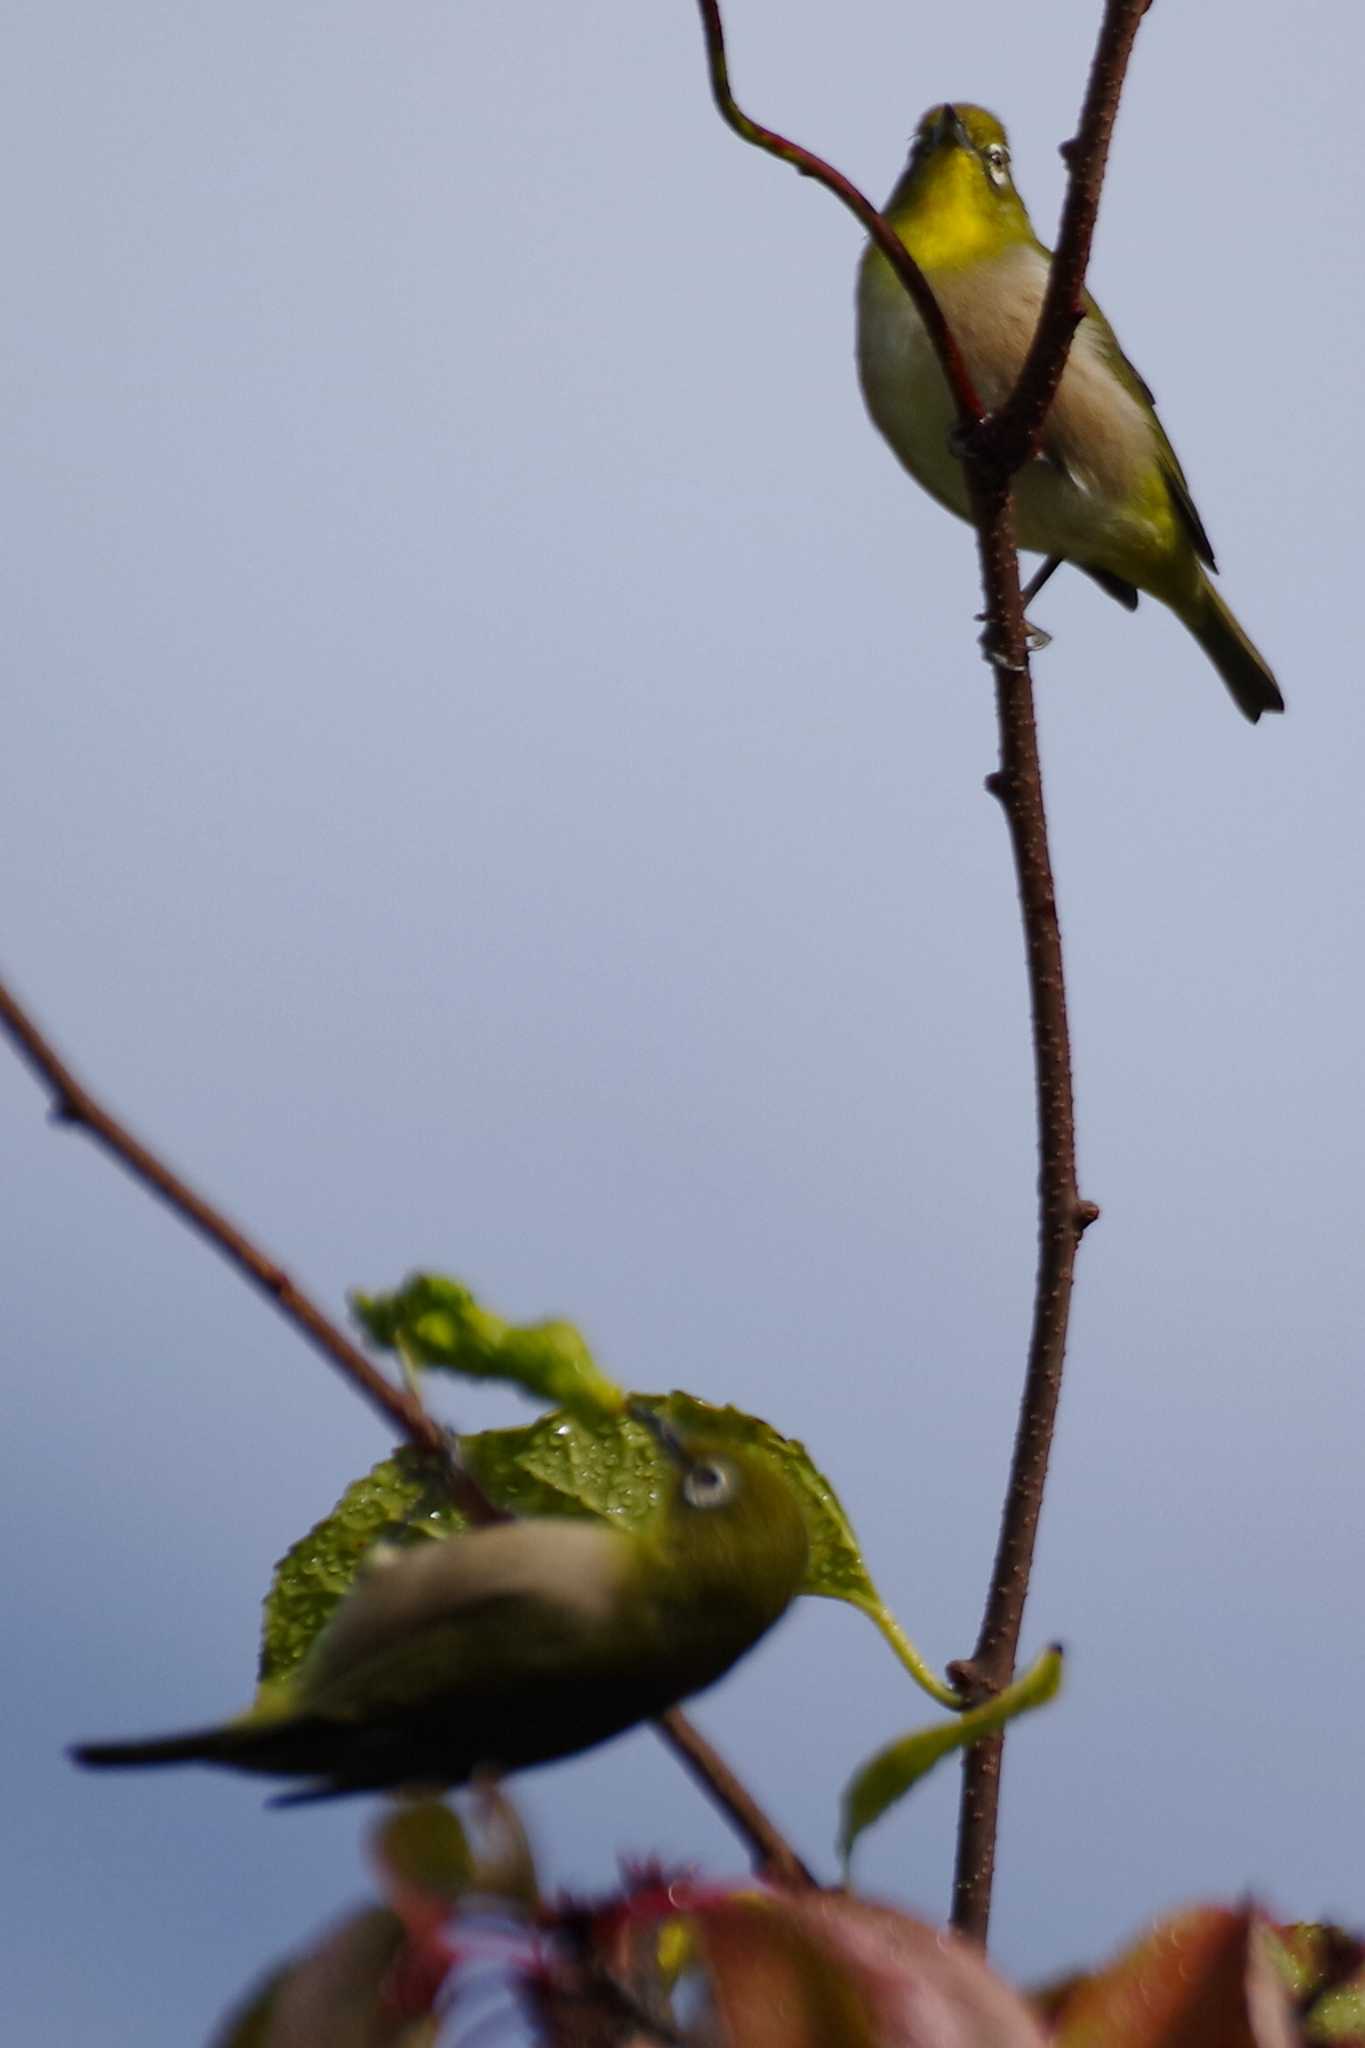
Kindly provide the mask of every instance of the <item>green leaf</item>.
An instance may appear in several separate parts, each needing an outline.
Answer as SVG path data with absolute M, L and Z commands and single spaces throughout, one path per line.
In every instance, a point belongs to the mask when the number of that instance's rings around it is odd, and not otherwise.
M 839 1850 L 846 1867 L 857 1838 L 910 1790 L 941 1758 L 998 1731 L 1017 1716 L 1051 1700 L 1060 1688 L 1063 1661 L 1061 1651 L 1054 1645 L 1029 1670 L 991 1701 L 957 1715 L 954 1719 L 909 1734 L 886 1746 L 861 1766 L 849 1782 L 843 1796 Z
M 1297 1923 L 1273 1929 L 1272 1955 L 1305 2017 L 1303 2025 L 1304 2038 L 1312 2043 L 1365 2039 L 1365 1946 L 1360 1937 L 1332 1924 Z
M 467 1377 L 500 1379 L 516 1384 L 535 1399 L 548 1400 L 586 1418 L 597 1415 L 620 1416 L 626 1395 L 599 1370 L 583 1337 L 574 1325 L 560 1319 L 515 1326 L 479 1304 L 472 1292 L 457 1281 L 438 1274 L 412 1274 L 395 1293 L 370 1296 L 356 1292 L 351 1297 L 351 1309 L 373 1344 L 399 1354 L 411 1365 L 454 1372 Z
M 405 1445 L 350 1486 L 334 1509 L 293 1546 L 277 1564 L 264 1606 L 259 1676 L 263 1686 L 273 1687 L 288 1678 L 351 1585 L 367 1553 L 381 1540 L 404 1542 L 422 1540 L 423 1533 L 450 1534 L 466 1525 L 463 1515 L 449 1502 L 442 1460 Z
M 462 1440 L 461 1451 L 473 1476 L 498 1505 L 518 1514 L 596 1516 L 631 1529 L 652 1515 L 670 1478 L 671 1463 L 648 1429 L 629 1415 L 588 1417 L 557 1410 L 522 1428 L 490 1431 Z
M 595 1516 L 631 1529 L 652 1515 L 672 1474 L 671 1461 L 650 1430 L 629 1413 L 585 1415 L 558 1409 L 523 1427 L 484 1432 L 461 1439 L 460 1455 L 471 1475 L 497 1507 L 522 1516 Z M 260 1678 L 270 1688 L 286 1681 L 351 1584 L 370 1548 L 381 1540 L 402 1544 L 458 1533 L 467 1520 L 447 1497 L 440 1460 L 404 1447 L 350 1487 L 335 1508 L 289 1551 L 277 1567 L 265 1606 Z M 807 1524 L 810 1558 L 803 1593 L 846 1600 L 896 1629 L 880 1604 L 840 1501 L 801 1443 L 783 1437 L 767 1423 L 730 1406 L 715 1406 L 678 1392 L 632 1397 L 632 1403 L 659 1412 L 682 1434 L 745 1446 L 775 1464 L 793 1488 Z
M 370 1549 L 381 1540 L 402 1545 L 459 1534 L 468 1520 L 447 1494 L 443 1462 L 406 1445 L 349 1487 L 334 1509 L 288 1551 L 276 1568 L 265 1603 L 259 1673 L 262 1687 L 273 1691 L 287 1680 L 352 1584 Z M 468 1470 L 496 1506 L 521 1516 L 595 1516 L 633 1526 L 650 1514 L 666 1481 L 666 1458 L 647 1428 L 627 1417 L 583 1419 L 558 1410 L 520 1428 L 484 1432 L 461 1439 L 460 1455 Z
M 546 1416 L 523 1430 L 494 1431 L 466 1440 L 462 1448 L 473 1474 L 498 1503 L 524 1513 L 591 1512 L 632 1527 L 651 1515 L 672 1475 L 671 1461 L 652 1433 L 630 1415 L 589 1421 L 561 1414 Z M 631 1395 L 630 1405 L 660 1413 L 682 1436 L 741 1446 L 772 1462 L 796 1494 L 806 1525 L 811 1552 L 802 1592 L 872 1606 L 878 1600 L 840 1501 L 801 1443 L 783 1436 L 766 1422 L 731 1406 L 716 1406 L 677 1390 L 667 1395 Z
M 404 1899 L 413 1894 L 437 1903 L 454 1901 L 471 1887 L 475 1863 L 463 1824 L 454 1809 L 443 1801 L 433 1798 L 416 1800 L 388 1808 L 370 1837 L 370 1850 L 394 1906 L 401 1913 Z
M 937 1678 L 881 1597 L 869 1573 L 847 1515 L 833 1487 L 814 1464 L 801 1441 L 782 1437 L 767 1424 L 732 1408 L 716 1410 L 676 1392 L 668 1397 L 666 1413 L 681 1429 L 714 1432 L 716 1417 L 723 1417 L 731 1437 L 773 1458 L 795 1490 L 805 1515 L 810 1545 L 810 1559 L 803 1593 L 846 1601 L 871 1618 L 918 1684 L 942 1705 L 956 1708 L 959 1697 L 954 1688 Z

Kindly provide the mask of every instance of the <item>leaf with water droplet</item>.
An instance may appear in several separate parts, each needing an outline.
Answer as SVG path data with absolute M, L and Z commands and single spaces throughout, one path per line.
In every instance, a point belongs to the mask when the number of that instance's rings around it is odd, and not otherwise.
M 374 1345 L 401 1355 L 410 1366 L 454 1372 L 467 1377 L 500 1379 L 517 1385 L 534 1398 L 550 1401 L 583 1417 L 621 1415 L 626 1395 L 600 1371 L 582 1334 L 570 1322 L 554 1319 L 526 1325 L 514 1325 L 480 1305 L 473 1293 L 457 1280 L 437 1274 L 415 1273 L 393 1293 L 372 1295 L 356 1292 L 350 1296 L 351 1309 Z
M 459 1456 L 494 1505 L 521 1516 L 595 1516 L 630 1530 L 653 1514 L 674 1470 L 668 1455 L 649 1428 L 630 1413 L 582 1415 L 558 1409 L 521 1428 L 487 1431 L 461 1439 Z M 278 1564 L 265 1605 L 260 1678 L 273 1687 L 294 1669 L 347 1590 L 371 1547 L 379 1540 L 403 1544 L 460 1532 L 467 1520 L 448 1498 L 441 1460 L 404 1446 L 351 1486 L 339 1502 Z M 743 1411 L 678 1392 L 631 1397 L 631 1405 L 655 1411 L 683 1436 L 743 1446 L 777 1466 L 796 1494 L 806 1522 L 810 1551 L 804 1593 L 847 1600 L 875 1617 L 884 1615 L 841 1503 L 802 1445 Z
M 295 1543 L 276 1566 L 264 1607 L 259 1676 L 263 1686 L 274 1686 L 293 1670 L 350 1587 L 367 1554 L 382 1540 L 404 1543 L 422 1540 L 424 1532 L 449 1533 L 464 1526 L 464 1519 L 448 1498 L 443 1461 L 406 1445 L 352 1484 L 331 1512 Z

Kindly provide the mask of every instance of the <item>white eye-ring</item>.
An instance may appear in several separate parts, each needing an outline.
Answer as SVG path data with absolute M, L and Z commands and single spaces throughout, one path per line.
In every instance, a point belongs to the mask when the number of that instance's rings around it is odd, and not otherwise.
M 989 177 L 996 186 L 1003 187 L 1009 182 L 1009 155 L 1007 149 L 998 144 L 991 144 L 984 150 L 983 155 Z
M 683 1497 L 692 1506 L 699 1509 L 710 1509 L 725 1505 L 733 1496 L 737 1483 L 737 1474 L 732 1466 L 720 1460 L 707 1460 L 695 1464 L 687 1471 L 682 1482 Z

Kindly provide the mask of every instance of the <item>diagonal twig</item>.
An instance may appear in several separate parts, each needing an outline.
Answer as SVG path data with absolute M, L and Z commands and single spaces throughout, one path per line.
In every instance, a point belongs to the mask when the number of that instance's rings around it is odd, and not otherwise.
M 445 1435 L 415 1398 L 392 1384 L 284 1270 L 172 1170 L 95 1099 L 7 987 L 0 982 L 0 1024 L 27 1065 L 52 1094 L 52 1120 L 86 1131 L 136 1179 L 227 1259 L 254 1286 L 415 1445 L 440 1457 L 448 1454 Z M 489 1505 L 470 1477 L 468 1503 L 476 1520 L 489 1520 Z
M 285 1271 L 135 1136 L 80 1081 L 14 994 L 0 980 L 0 1028 L 51 1095 L 53 1119 L 86 1132 L 147 1189 L 214 1247 L 414 1445 L 441 1458 L 454 1497 L 472 1522 L 485 1524 L 501 1515 L 452 1454 L 445 1434 L 414 1396 L 390 1383 Z M 798 1856 L 716 1752 L 677 1708 L 655 1723 L 658 1733 L 732 1824 L 762 1869 L 791 1884 L 812 1882 Z
M 810 1871 L 699 1730 L 677 1707 L 661 1717 L 656 1726 L 667 1746 L 671 1748 L 682 1764 L 723 1810 L 751 1849 L 760 1868 L 773 1880 L 796 1888 L 808 1888 L 816 1883 Z

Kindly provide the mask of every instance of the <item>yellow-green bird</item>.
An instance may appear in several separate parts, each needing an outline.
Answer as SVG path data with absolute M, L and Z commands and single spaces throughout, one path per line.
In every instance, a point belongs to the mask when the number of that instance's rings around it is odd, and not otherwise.
M 629 1530 L 597 1521 L 540 1518 L 508 1522 L 381 1554 L 345 1596 L 298 1669 L 233 1721 L 158 1738 L 83 1744 L 72 1753 L 84 1765 L 119 1767 L 203 1762 L 306 1782 L 279 1804 L 409 1784 L 462 1785 L 482 1766 L 508 1772 L 568 1756 L 595 1745 L 714 1683 L 780 1618 L 802 1587 L 808 1559 L 808 1532 L 797 1493 L 774 1462 L 743 1446 L 682 1440 L 664 1421 L 644 1414 L 676 1468 L 651 1517 Z
M 1124 355 L 1104 315 L 1088 293 L 1061 382 L 1044 424 L 1039 452 L 1014 478 L 1012 493 L 1019 546 L 1077 565 L 1130 610 L 1142 589 L 1169 606 L 1199 642 L 1249 721 L 1285 705 L 1271 670 L 1209 580 L 1215 557 L 1176 456 L 1157 416 L 1151 391 Z M 996 117 L 975 105 L 945 104 L 931 108 L 919 125 L 907 166 L 883 211 L 938 299 L 983 404 L 994 410 L 1006 401 L 1018 377 L 1037 323 L 1051 262 L 1012 180 L 1007 135 Z M 858 359 L 862 389 L 871 417 L 903 465 L 939 501 L 964 518 L 970 515 L 961 464 L 951 442 L 957 418 L 948 386 L 918 313 L 881 252 L 870 244 L 862 260 L 858 291 Z

